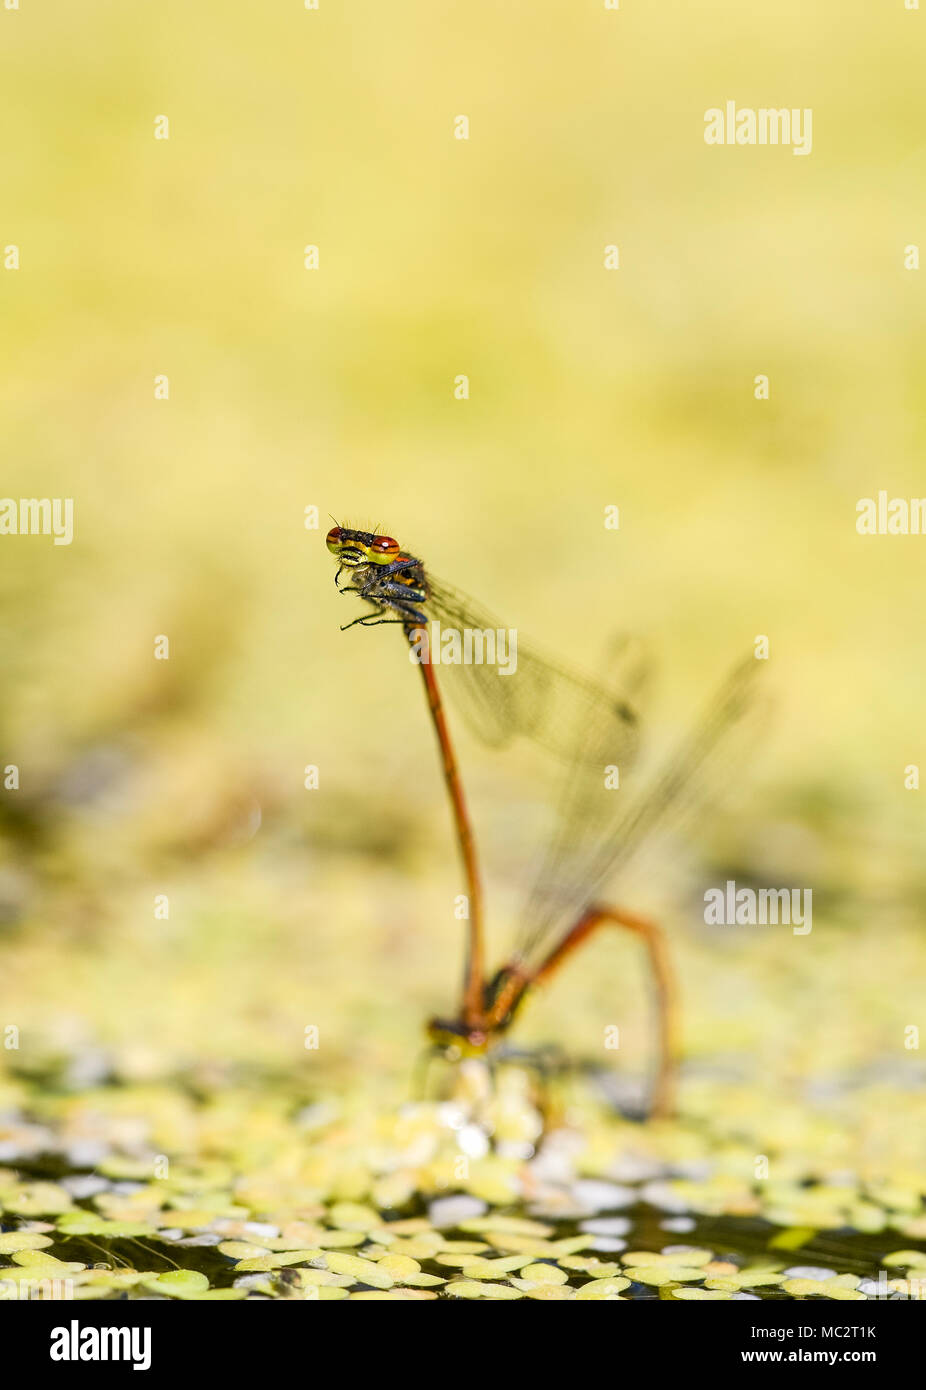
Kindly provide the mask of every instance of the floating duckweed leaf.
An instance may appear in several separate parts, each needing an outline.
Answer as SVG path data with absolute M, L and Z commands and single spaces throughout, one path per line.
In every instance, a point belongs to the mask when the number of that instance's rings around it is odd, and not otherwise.
M 155 1278 L 155 1272 L 144 1273 L 133 1270 L 105 1270 L 87 1269 L 79 1275 L 76 1282 L 81 1286 L 103 1287 L 105 1289 L 124 1289 L 129 1288 L 145 1280 Z
M 523 1218 L 488 1215 L 463 1221 L 459 1225 L 459 1229 L 478 1234 L 491 1232 L 520 1235 L 545 1239 L 555 1234 L 555 1228 L 541 1222 Z
M 408 1170 L 390 1174 L 374 1183 L 371 1194 L 378 1208 L 382 1210 L 401 1208 L 415 1197 L 417 1189 L 416 1174 Z
M 469 1183 L 472 1194 L 492 1204 L 501 1205 L 513 1202 L 518 1196 L 520 1163 L 513 1160 L 495 1160 L 483 1159 L 480 1163 L 472 1165 L 470 1174 Z
M 145 1222 L 112 1221 L 89 1212 L 77 1211 L 63 1214 L 57 1221 L 58 1230 L 68 1235 L 106 1236 L 113 1239 L 134 1237 L 154 1234 L 154 1228 Z
M 557 1258 L 561 1256 L 567 1256 L 594 1246 L 596 1237 L 587 1233 L 583 1233 L 571 1237 L 549 1242 L 547 1249 L 550 1256 Z
M 521 1291 L 508 1285 L 496 1284 L 484 1282 L 460 1280 L 449 1283 L 445 1286 L 445 1293 L 450 1296 L 466 1299 L 473 1299 L 484 1298 L 494 1300 L 508 1300 L 519 1299 L 524 1296 Z
M 884 1255 L 881 1262 L 887 1267 L 907 1267 L 926 1266 L 926 1252 L 917 1250 L 901 1250 Z
M 576 1290 L 568 1286 L 547 1284 L 534 1284 L 524 1281 L 513 1279 L 512 1284 L 517 1287 L 528 1284 L 524 1290 L 526 1297 L 531 1300 L 540 1301 L 570 1301 L 575 1298 Z
M 380 1255 L 392 1254 L 405 1256 L 416 1259 L 428 1259 L 433 1257 L 444 1244 L 443 1238 L 436 1232 L 431 1232 L 429 1237 L 424 1235 L 407 1239 L 392 1239 L 389 1244 L 375 1243 L 367 1247 L 366 1252 L 371 1259 L 375 1252 Z M 321 1240 L 319 1244 L 326 1244 Z
M 334 1204 L 330 1209 L 328 1216 L 332 1226 L 345 1230 L 353 1230 L 363 1232 L 380 1229 L 384 1223 L 378 1211 L 371 1207 L 354 1202 L 342 1201 Z
M 166 1209 L 161 1212 L 160 1224 L 166 1227 L 174 1227 L 184 1230 L 198 1230 L 212 1225 L 216 1218 L 216 1212 L 205 1210 L 188 1210 Z
M 491 1232 L 486 1235 L 487 1241 L 497 1249 L 526 1254 L 538 1259 L 551 1258 L 572 1254 L 594 1244 L 595 1237 L 587 1234 L 582 1234 L 557 1241 L 551 1241 L 521 1236 L 515 1233 Z
M 149 1160 L 142 1160 L 112 1155 L 103 1159 L 96 1164 L 97 1171 L 106 1177 L 118 1180 L 150 1181 L 154 1175 L 154 1156 Z
M 803 1226 L 791 1227 L 776 1234 L 767 1244 L 770 1249 L 794 1250 L 805 1247 L 810 1244 L 816 1233 L 816 1228 Z
M 897 1229 L 905 1235 L 918 1239 L 926 1239 L 926 1215 L 922 1215 L 897 1225 Z
M 11 1254 L 19 1251 L 30 1250 L 39 1250 L 52 1244 L 52 1239 L 44 1234 L 22 1230 L 3 1233 L 0 1233 L 0 1254 Z
M 320 1238 L 325 1232 L 320 1225 L 304 1221 L 289 1221 L 284 1223 L 278 1234 L 258 1235 L 254 1229 L 255 1223 L 248 1223 L 238 1231 L 239 1238 L 246 1241 L 250 1240 L 261 1244 L 264 1240 L 272 1241 L 278 1238 L 282 1243 L 282 1248 L 292 1249 L 303 1248 L 320 1243 Z M 225 1223 L 215 1223 L 216 1229 L 222 1229 Z
M 14 1214 L 27 1216 L 57 1214 L 72 1210 L 74 1205 L 70 1194 L 56 1183 L 38 1181 L 24 1184 L 6 1196 L 3 1205 L 7 1211 Z
M 840 1216 L 835 1224 L 840 1225 L 849 1224 L 859 1231 L 871 1234 L 883 1231 L 888 1224 L 888 1217 L 883 1209 L 871 1203 L 859 1202 L 848 1207 L 844 1219 Z
M 294 1275 L 298 1277 L 298 1281 L 304 1289 L 313 1286 L 348 1287 L 354 1282 L 350 1276 L 335 1273 L 326 1269 L 311 1268 L 307 1267 L 289 1271 Z
M 726 1291 L 720 1291 L 710 1286 L 706 1288 L 685 1287 L 673 1290 L 671 1294 L 672 1299 L 679 1299 L 689 1301 L 723 1301 L 732 1299 L 732 1292 Z
M 454 1265 L 450 1267 L 459 1267 L 464 1280 L 495 1280 L 512 1271 L 500 1270 L 497 1265 L 501 1262 L 488 1260 L 482 1261 L 474 1260 L 468 1264 L 462 1256 L 463 1262 L 458 1266 Z M 529 1257 L 521 1257 L 527 1262 Z
M 247 1291 L 241 1288 L 229 1287 L 231 1288 L 211 1289 L 198 1294 L 192 1293 L 187 1296 L 190 1301 L 226 1301 L 239 1300 L 247 1297 Z
M 350 1301 L 409 1301 L 432 1300 L 437 1299 L 437 1294 L 426 1290 L 408 1287 L 395 1287 L 389 1290 L 360 1291 L 349 1295 Z
M 535 1258 L 550 1254 L 550 1241 L 532 1236 L 523 1235 L 517 1232 L 510 1232 L 493 1230 L 486 1232 L 486 1240 L 488 1244 L 497 1249 L 514 1253 L 522 1253 Z
M 269 1253 L 267 1247 L 243 1241 L 223 1241 L 215 1247 L 218 1252 L 230 1258 L 237 1259 L 260 1257 L 265 1256 Z
M 905 1188 L 894 1185 L 882 1184 L 875 1184 L 873 1190 L 876 1199 L 885 1207 L 904 1212 L 915 1213 L 920 1210 L 922 1200 L 920 1191 L 916 1188 Z
M 363 1231 L 339 1230 L 323 1230 L 320 1234 L 316 1243 L 324 1249 L 336 1249 L 353 1247 L 363 1244 L 365 1238 Z
M 31 1249 L 18 1251 L 12 1254 L 12 1259 L 16 1264 L 26 1268 L 60 1275 L 77 1273 L 86 1270 L 85 1263 L 63 1261 L 40 1250 Z
M 844 1301 L 865 1299 L 865 1295 L 846 1285 L 836 1278 L 817 1280 L 793 1278 L 785 1279 L 781 1286 L 785 1292 L 799 1298 L 814 1296 L 820 1296 Z
M 229 1219 L 220 1217 L 213 1222 L 214 1230 L 225 1238 L 261 1243 L 268 1239 L 282 1234 L 276 1227 L 269 1224 Z M 298 1239 L 292 1238 L 290 1242 L 290 1248 L 314 1243 L 301 1235 Z M 302 1222 L 292 1222 L 289 1226 L 303 1230 L 312 1230 L 314 1236 L 315 1229 Z
M 615 1262 L 604 1261 L 591 1257 L 564 1256 L 560 1258 L 559 1263 L 563 1268 L 581 1273 L 586 1273 L 596 1279 L 601 1279 L 620 1274 L 621 1266 Z
M 356 1282 L 360 1282 L 382 1290 L 390 1289 L 395 1283 L 394 1278 L 378 1264 L 358 1256 L 335 1252 L 326 1252 L 325 1257 L 328 1268 L 333 1272 L 348 1275 Z
M 741 1289 L 780 1284 L 785 1277 L 781 1272 L 765 1269 L 755 1269 L 747 1268 L 742 1270 L 720 1275 L 713 1275 L 705 1280 L 705 1287 L 711 1289 Z
M 477 1255 L 483 1253 L 488 1247 L 485 1242 L 457 1240 L 442 1240 L 440 1246 L 441 1254 L 468 1255 Z
M 494 1259 L 481 1259 L 475 1256 L 461 1267 L 465 1279 L 481 1279 L 488 1278 L 493 1279 L 518 1270 L 531 1263 L 533 1257 L 525 1255 L 517 1255 Z
M 656 1254 L 645 1251 L 633 1251 L 621 1253 L 621 1260 L 625 1266 L 647 1267 L 663 1265 L 694 1267 L 701 1267 L 708 1264 L 712 1257 L 712 1252 L 699 1248 L 677 1247 L 667 1252 Z
M 675 1246 L 664 1249 L 661 1258 L 673 1263 L 698 1267 L 707 1265 L 713 1259 L 713 1252 L 699 1247 L 681 1246 Z M 625 1263 L 628 1257 L 624 1257 Z
M 433 1257 L 435 1262 L 445 1267 L 461 1269 L 474 1265 L 482 1265 L 479 1255 L 473 1254 L 452 1254 L 442 1253 Z M 529 1262 L 531 1257 L 522 1257 Z
M 666 1264 L 637 1267 L 629 1267 L 625 1269 L 626 1276 L 634 1282 L 655 1286 L 660 1286 L 675 1282 L 693 1282 L 705 1278 L 703 1269 L 691 1266 Z
M 206 1275 L 198 1271 L 182 1269 L 163 1272 L 153 1277 L 147 1277 L 144 1281 L 144 1287 L 155 1293 L 168 1294 L 173 1297 L 182 1298 L 195 1297 L 208 1289 L 209 1281 Z
M 370 1185 L 370 1172 L 366 1165 L 358 1160 L 355 1164 L 339 1167 L 332 1179 L 329 1197 L 336 1201 L 347 1201 L 359 1204 L 359 1199 L 368 1193 Z
M 311 1248 L 303 1251 L 270 1252 L 257 1256 L 240 1259 L 234 1266 L 235 1270 L 243 1272 L 247 1271 L 254 1272 L 274 1270 L 304 1263 L 319 1258 L 323 1252 L 318 1248 Z
M 417 1260 L 405 1255 L 388 1254 L 376 1261 L 378 1268 L 385 1271 L 396 1279 L 403 1279 L 420 1273 L 420 1265 Z
M 430 1222 L 425 1217 L 417 1217 L 388 1222 L 388 1229 L 390 1233 L 399 1236 L 414 1236 L 420 1234 L 433 1234 L 433 1229 Z
M 534 1263 L 523 1266 L 521 1273 L 522 1280 L 534 1283 L 539 1283 L 555 1285 L 561 1285 L 567 1283 L 568 1277 L 566 1273 L 554 1265 L 546 1263 Z
M 619 1276 L 594 1279 L 582 1285 L 575 1293 L 575 1298 L 580 1301 L 609 1299 L 620 1294 L 622 1290 L 629 1286 L 630 1280 L 625 1277 Z

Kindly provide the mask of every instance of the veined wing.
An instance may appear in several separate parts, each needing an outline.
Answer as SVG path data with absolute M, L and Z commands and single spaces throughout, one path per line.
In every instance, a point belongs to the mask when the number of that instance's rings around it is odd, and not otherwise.
M 751 655 L 732 670 L 692 730 L 665 762 L 655 777 L 636 794 L 606 787 L 604 764 L 593 770 L 580 743 L 575 762 L 565 777 L 559 808 L 557 826 L 528 899 L 513 958 L 528 963 L 538 957 L 599 893 L 617 871 L 627 866 L 657 829 L 681 822 L 710 805 L 726 782 L 743 766 L 747 750 L 755 748 L 766 704 L 757 693 L 761 665 Z
M 509 629 L 491 614 L 445 584 L 429 578 L 430 595 L 423 607 L 444 629 L 516 632 L 516 664 L 510 674 L 503 674 L 504 665 L 483 663 L 442 664 L 438 673 L 441 685 L 456 702 L 466 722 L 483 742 L 501 748 L 521 735 L 532 740 L 562 760 L 575 760 L 579 748 L 581 759 L 596 766 L 606 761 L 629 766 L 639 746 L 639 723 L 636 702 L 645 669 L 637 643 L 632 639 L 622 639 L 619 656 L 613 664 L 613 681 L 606 685 L 569 670 L 539 653 L 521 639 L 517 630 Z

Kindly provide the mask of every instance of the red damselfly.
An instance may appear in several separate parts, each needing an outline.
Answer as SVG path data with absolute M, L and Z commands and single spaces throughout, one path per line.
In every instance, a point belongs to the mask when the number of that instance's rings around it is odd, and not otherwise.
M 479 606 L 431 576 L 420 561 L 389 536 L 337 526 L 327 534 L 327 545 L 339 564 L 334 580 L 341 592 L 355 594 L 372 606 L 343 628 L 398 623 L 417 658 L 437 739 L 466 880 L 469 911 L 464 985 L 457 1017 L 428 1022 L 431 1041 L 458 1055 L 483 1055 L 504 1037 L 531 987 L 549 980 L 578 947 L 604 924 L 635 932 L 646 948 L 656 996 L 657 1061 L 651 1090 L 650 1113 L 663 1115 L 671 1109 L 678 1054 L 678 1012 L 676 988 L 664 934 L 650 918 L 600 901 L 600 891 L 670 813 L 701 806 L 717 768 L 728 767 L 750 709 L 758 662 L 750 656 L 730 673 L 703 716 L 648 787 L 628 801 L 606 789 L 609 768 L 624 774 L 636 757 L 640 735 L 636 699 L 644 672 L 633 642 L 617 645 L 606 684 L 573 672 L 539 654 Z M 475 732 L 489 744 L 502 745 L 523 734 L 566 761 L 566 770 L 558 824 L 526 906 L 515 950 L 500 969 L 489 975 L 485 960 L 482 889 L 473 833 L 435 668 L 443 664 L 452 678 L 448 683 Z

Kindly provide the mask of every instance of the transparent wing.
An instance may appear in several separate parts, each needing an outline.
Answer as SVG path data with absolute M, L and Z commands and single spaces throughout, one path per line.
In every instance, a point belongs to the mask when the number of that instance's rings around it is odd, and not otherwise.
M 693 729 L 650 781 L 636 794 L 606 784 L 606 766 L 591 767 L 581 742 L 576 759 L 564 778 L 555 831 L 527 901 L 513 958 L 526 962 L 538 956 L 589 905 L 618 870 L 626 867 L 656 830 L 680 825 L 721 797 L 724 786 L 737 776 L 758 742 L 768 703 L 759 697 L 760 663 L 750 656 L 731 671 Z
M 540 654 L 515 632 L 516 661 L 510 674 L 504 674 L 502 663 L 440 664 L 439 681 L 474 733 L 489 746 L 504 747 L 518 737 L 527 737 L 560 759 L 573 761 L 577 756 L 597 766 L 605 759 L 629 767 L 639 744 L 639 724 L 636 703 L 646 669 L 639 645 L 632 639 L 620 639 L 616 646 L 607 685 L 569 670 Z M 431 579 L 426 610 L 445 629 L 512 632 L 496 618 L 444 583 Z

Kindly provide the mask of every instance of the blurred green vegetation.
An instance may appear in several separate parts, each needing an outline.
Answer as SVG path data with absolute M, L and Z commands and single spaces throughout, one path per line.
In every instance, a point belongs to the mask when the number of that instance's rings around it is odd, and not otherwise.
M 381 524 L 445 576 L 566 657 L 591 666 L 611 629 L 642 631 L 664 666 L 652 717 L 657 740 L 685 722 L 730 660 L 766 632 L 779 712 L 765 756 L 736 779 L 737 812 L 708 824 L 677 885 L 667 870 L 632 886 L 633 906 L 661 906 L 677 945 L 690 1056 L 730 1055 L 747 1074 L 784 1085 L 886 1065 L 922 1079 L 902 1030 L 923 1021 L 922 793 L 903 789 L 904 766 L 923 763 L 922 538 L 859 538 L 854 525 L 858 497 L 922 494 L 923 279 L 901 261 L 925 224 L 921 16 L 854 3 L 622 6 L 511 3 L 284 6 L 165 2 L 146 7 L 55 1 L 0 15 L 0 107 L 6 132 L 0 241 L 20 246 L 21 270 L 2 274 L 5 494 L 75 497 L 75 543 L 2 539 L 2 762 L 20 765 L 21 789 L 0 799 L 0 1020 L 22 1030 L 18 1058 L 104 1046 L 136 1077 L 200 1063 L 263 1065 L 367 1084 L 411 1068 L 426 1012 L 453 1003 L 460 941 L 451 906 L 457 875 L 431 732 L 395 632 L 338 632 L 352 614 L 333 589 L 325 519 Z M 525 1018 L 524 1034 L 593 1053 L 610 1018 L 628 1018 L 628 1066 L 641 1065 L 646 1045 L 641 963 L 615 939 L 590 952 Z M 501 955 L 548 784 L 527 757 L 493 762 L 463 737 L 460 745 L 490 863 L 493 947 Z M 812 886 L 818 908 L 811 937 L 772 930 L 718 940 L 699 926 L 701 884 L 742 868 L 763 882 Z M 814 108 L 814 153 L 704 146 L 703 111 L 725 101 Z M 470 142 L 451 138 L 456 114 L 470 115 Z M 322 1049 L 304 1052 L 305 1024 L 319 1025 Z M 620 271 L 602 269 L 606 244 L 620 245 Z M 157 114 L 170 116 L 170 141 L 153 140 Z M 470 376 L 471 399 L 453 399 L 456 374 Z M 303 790 L 305 765 L 320 767 L 320 790 Z M 152 659 L 159 633 L 170 635 L 170 661 Z M 753 399 L 756 374 L 769 374 L 770 400 Z M 157 374 L 170 376 L 170 401 L 153 399 Z M 607 505 L 621 507 L 621 530 L 604 530 Z M 319 507 L 321 532 L 304 529 L 305 507 Z M 154 895 L 169 895 L 170 918 L 155 920 Z M 320 246 L 319 270 L 302 267 L 308 243 Z

